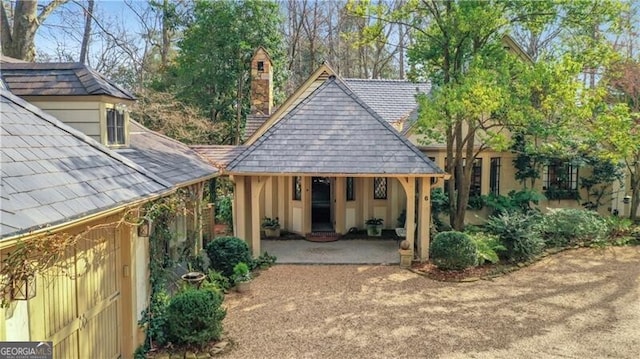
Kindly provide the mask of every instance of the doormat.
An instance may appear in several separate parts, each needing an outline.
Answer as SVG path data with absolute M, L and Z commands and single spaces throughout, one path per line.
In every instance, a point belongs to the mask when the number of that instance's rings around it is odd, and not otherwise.
M 333 232 L 311 232 L 313 233 L 309 233 L 305 236 L 307 241 L 316 242 L 331 242 L 339 240 L 341 236 L 340 234 Z

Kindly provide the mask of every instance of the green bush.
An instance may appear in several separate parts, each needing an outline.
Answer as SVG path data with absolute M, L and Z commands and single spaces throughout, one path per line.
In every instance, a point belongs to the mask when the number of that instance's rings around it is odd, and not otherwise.
M 498 236 L 506 249 L 504 255 L 507 260 L 517 262 L 531 260 L 540 254 L 544 248 L 544 242 L 539 235 L 534 229 L 534 223 L 539 220 L 540 216 L 536 214 L 525 214 L 517 213 L 505 213 L 498 216 L 493 216 L 488 219 L 486 226 L 488 232 Z
M 543 195 L 531 189 L 524 189 L 517 191 L 513 190 L 509 192 L 507 196 L 491 194 L 484 196 L 486 206 L 492 209 L 494 215 L 499 215 L 505 213 L 519 212 L 522 213 L 529 213 L 535 211 L 535 210 L 532 204 L 538 205 L 539 201 L 545 199 Z
M 453 231 L 443 232 L 436 235 L 431 246 L 431 257 L 436 266 L 441 269 L 448 270 L 460 270 L 477 265 L 477 250 L 473 241 L 464 233 Z
M 257 258 L 256 258 L 250 263 L 251 269 L 251 270 L 260 269 L 264 269 L 268 268 L 272 266 L 276 263 L 277 257 L 272 255 L 270 255 L 265 251 L 264 253 Z
M 227 312 L 221 307 L 222 301 L 222 297 L 214 291 L 202 289 L 194 289 L 190 288 L 175 295 L 171 300 L 167 309 L 167 329 L 172 342 L 176 344 L 186 344 L 202 346 L 211 341 L 215 340 L 219 340 L 222 333 L 222 322 Z
M 216 220 L 220 223 L 231 225 L 233 224 L 233 211 L 232 207 L 233 199 L 231 194 L 225 194 L 227 195 L 218 196 L 216 199 Z
M 536 226 L 538 231 L 541 235 L 547 247 L 561 247 L 578 244 L 589 244 L 593 242 L 601 242 L 606 238 L 609 230 L 606 220 L 595 212 L 582 209 L 552 209 L 542 217 L 542 219 Z
M 495 263 L 499 262 L 499 257 L 498 253 L 506 251 L 506 247 L 501 243 L 499 237 L 494 235 L 489 234 L 482 232 L 475 232 L 473 233 L 468 233 L 469 236 L 476 245 L 477 251 L 478 264 L 481 265 L 487 262 Z
M 236 264 L 240 262 L 250 263 L 252 260 L 247 244 L 241 239 L 234 237 L 219 237 L 207 244 L 206 251 L 209 257 L 211 263 L 211 267 L 220 272 L 229 279 L 233 274 L 233 269 Z
M 225 277 L 221 272 L 209 269 L 207 276 L 201 287 L 207 289 L 214 290 L 221 294 L 227 291 L 231 286 L 229 278 Z

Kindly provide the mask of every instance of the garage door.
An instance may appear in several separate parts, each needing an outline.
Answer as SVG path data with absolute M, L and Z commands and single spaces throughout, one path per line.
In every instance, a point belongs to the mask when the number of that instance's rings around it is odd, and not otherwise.
M 118 268 L 121 268 L 120 259 L 120 230 L 112 228 L 93 230 L 71 250 L 42 276 L 38 288 L 38 297 L 42 296 L 43 316 L 31 315 L 32 327 L 42 327 L 38 332 L 44 332 L 45 339 L 54 343 L 54 358 L 118 358 L 121 353 L 120 323 L 121 325 L 120 280 Z

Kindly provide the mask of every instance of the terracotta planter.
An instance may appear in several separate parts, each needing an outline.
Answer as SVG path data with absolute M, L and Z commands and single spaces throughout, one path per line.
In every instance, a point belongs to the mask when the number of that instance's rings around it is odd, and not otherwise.
M 280 237 L 281 233 L 281 231 L 280 227 L 276 227 L 278 228 L 264 228 L 265 234 L 266 237 L 271 238 L 276 238 Z
M 241 281 L 243 282 L 238 282 L 235 284 L 235 288 L 238 293 L 242 293 L 247 292 L 250 290 L 250 281 Z
M 382 234 L 382 225 L 367 225 L 367 235 L 370 237 L 380 237 Z

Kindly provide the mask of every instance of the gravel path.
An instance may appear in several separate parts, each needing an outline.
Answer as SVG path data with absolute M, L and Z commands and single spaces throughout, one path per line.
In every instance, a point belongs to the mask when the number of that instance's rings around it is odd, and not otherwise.
M 252 282 L 252 292 L 240 295 L 230 292 L 225 301 L 229 311 L 223 325 L 235 347 L 222 357 L 229 358 L 635 358 L 640 357 L 640 247 L 571 250 L 544 259 L 536 264 L 495 280 L 466 283 L 440 283 L 393 266 L 310 266 L 278 265 L 264 272 Z

